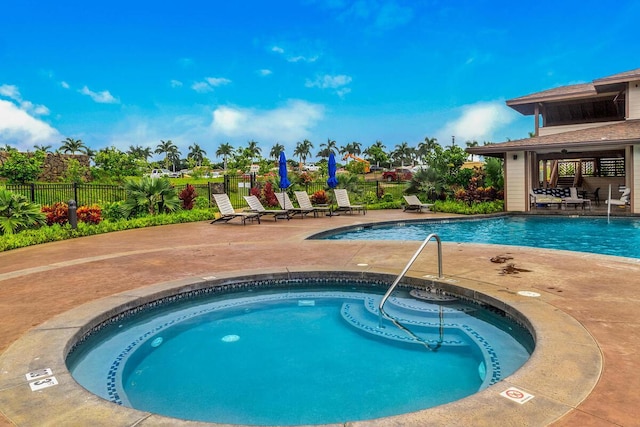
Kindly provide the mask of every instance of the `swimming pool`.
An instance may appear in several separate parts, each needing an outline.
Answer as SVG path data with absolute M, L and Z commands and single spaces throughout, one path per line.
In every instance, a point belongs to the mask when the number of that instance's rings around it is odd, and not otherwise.
M 437 233 L 443 241 L 523 246 L 584 252 L 635 258 L 640 258 L 640 220 L 628 218 L 612 218 L 609 223 L 605 217 L 512 216 L 505 216 L 496 218 L 476 219 L 415 221 L 371 226 L 360 226 L 352 229 L 335 231 L 321 234 L 313 238 L 340 240 L 422 240 L 431 233 Z
M 158 308 L 141 310 L 133 316 L 120 316 L 94 332 L 68 356 L 67 363 L 75 379 L 91 391 L 113 402 L 164 415 L 193 420 L 259 425 L 284 425 L 328 423 L 367 419 L 415 411 L 462 398 L 495 383 L 514 372 L 528 359 L 534 345 L 529 331 L 500 312 L 487 310 L 481 304 L 455 300 L 440 304 L 418 300 L 410 296 L 407 289 L 401 289 L 391 297 L 388 312 L 408 323 L 414 332 L 428 342 L 442 344 L 437 351 L 429 351 L 389 323 L 379 329 L 375 309 L 384 289 L 372 282 L 312 279 L 276 282 L 277 289 L 260 290 L 251 288 L 229 294 L 198 297 L 168 305 L 153 303 Z

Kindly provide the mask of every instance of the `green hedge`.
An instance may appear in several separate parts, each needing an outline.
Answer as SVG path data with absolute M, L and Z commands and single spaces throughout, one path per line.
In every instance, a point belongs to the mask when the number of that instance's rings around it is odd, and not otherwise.
M 26 230 L 20 233 L 0 236 L 0 251 L 4 251 L 39 244 L 117 231 L 163 225 L 209 220 L 215 219 L 215 212 L 210 209 L 195 209 L 187 211 L 180 211 L 175 213 L 141 217 L 128 220 L 104 221 L 96 225 L 90 225 L 80 222 L 75 230 L 68 225 L 62 226 L 57 224 L 36 229 Z

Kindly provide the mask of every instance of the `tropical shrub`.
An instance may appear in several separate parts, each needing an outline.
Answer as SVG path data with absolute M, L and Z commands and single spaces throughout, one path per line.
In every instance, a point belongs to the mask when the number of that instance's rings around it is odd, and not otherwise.
M 86 177 L 89 173 L 89 168 L 85 166 L 82 166 L 78 160 L 74 158 L 70 158 L 65 161 L 66 165 L 66 169 L 64 173 L 62 178 L 64 182 L 69 182 L 78 184 L 82 183 L 86 181 Z
M 42 213 L 44 213 L 46 217 L 46 223 L 50 226 L 54 224 L 65 225 L 68 221 L 68 205 L 63 202 L 58 202 L 51 205 L 43 205 L 41 209 Z
M 42 172 L 42 168 L 45 158 L 45 153 L 42 151 L 37 151 L 34 153 L 21 153 L 17 151 L 10 151 L 9 155 L 4 161 L 0 163 L 0 177 L 6 177 L 9 183 L 23 183 L 35 181 Z
M 269 207 L 274 207 L 278 206 L 278 201 L 275 195 L 272 183 L 268 181 L 263 184 L 257 183 L 258 186 L 250 189 L 250 194 L 258 197 L 263 205 Z
M 321 205 L 328 204 L 328 196 L 325 190 L 318 190 L 311 195 L 310 199 L 313 204 Z
M 120 202 L 105 203 L 102 208 L 102 212 L 101 212 L 103 220 L 108 221 L 114 222 L 120 220 L 125 219 L 126 217 L 122 207 L 124 203 L 123 201 L 118 201 Z
M 14 249 L 33 245 L 79 237 L 100 234 L 110 232 L 153 226 L 209 220 L 214 219 L 216 214 L 210 209 L 200 210 L 194 209 L 190 211 L 181 211 L 170 214 L 161 214 L 112 222 L 104 221 L 96 225 L 91 225 L 84 223 L 78 223 L 77 229 L 72 229 L 68 224 L 63 226 L 58 224 L 48 227 L 42 227 L 38 229 L 27 229 L 19 233 L 0 235 L 0 251 Z
M 55 224 L 64 225 L 68 223 L 69 208 L 67 204 L 63 202 L 58 202 L 52 205 L 46 205 L 42 206 L 41 211 L 45 214 L 47 225 L 51 226 Z M 89 206 L 79 206 L 76 211 L 78 223 L 99 224 L 102 220 L 102 209 L 96 204 Z
M 14 193 L 4 189 L 0 189 L 0 234 L 9 235 L 32 227 L 36 227 L 46 223 L 45 217 L 40 210 L 39 206 L 28 201 L 28 199 L 22 195 Z
M 182 202 L 182 208 L 188 210 L 193 209 L 194 203 L 195 197 L 196 199 L 196 194 L 194 186 L 190 184 L 187 184 L 186 188 L 181 191 L 178 197 Z
M 77 218 L 79 223 L 95 224 L 99 224 L 102 220 L 102 211 L 99 206 L 94 204 L 90 206 L 81 206 L 77 208 Z
M 155 215 L 159 213 L 177 211 L 180 207 L 180 200 L 177 195 L 175 190 L 167 178 L 159 178 L 143 177 L 139 180 L 131 179 L 125 182 L 126 199 L 122 206 L 122 209 L 126 217 L 134 216 L 139 213 L 144 212 L 150 215 Z
M 437 200 L 431 208 L 432 211 L 441 212 L 462 214 L 466 215 L 481 214 L 488 214 L 502 212 L 504 211 L 504 203 L 500 200 L 489 202 L 484 202 L 474 203 L 470 205 L 464 201 L 454 200 L 444 200 L 446 201 Z
M 208 198 L 207 197 L 197 196 L 194 200 L 194 204 L 193 208 L 196 209 L 206 209 L 210 208 L 210 202 Z

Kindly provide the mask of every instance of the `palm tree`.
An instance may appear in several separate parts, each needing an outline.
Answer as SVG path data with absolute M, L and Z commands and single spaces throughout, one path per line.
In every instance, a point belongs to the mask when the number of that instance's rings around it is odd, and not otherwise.
M 67 153 L 76 154 L 76 152 L 85 153 L 87 148 L 85 144 L 80 139 L 76 140 L 72 138 L 68 137 L 64 140 L 60 142 L 62 142 L 61 148 L 60 146 L 60 151 Z
M 215 155 L 217 156 L 215 157 L 223 157 L 223 162 L 224 166 L 223 167 L 226 172 L 227 168 L 227 161 L 228 157 L 232 155 L 235 151 L 233 147 L 227 142 L 220 145 L 216 151 Z
M 395 149 L 392 154 L 393 157 L 401 162 L 401 166 L 403 168 L 405 160 L 410 160 L 414 150 L 410 147 L 409 147 L 407 142 L 403 142 L 400 144 L 396 145 Z
M 195 160 L 198 167 L 201 166 L 202 162 L 204 159 L 204 157 L 207 153 L 196 143 L 193 144 L 195 145 L 188 147 L 190 151 L 187 157 Z
M 180 208 L 181 203 L 176 193 L 175 189 L 167 178 L 158 178 L 144 177 L 139 180 L 129 180 L 125 182 L 126 199 L 122 206 L 122 210 L 126 217 L 139 211 L 142 210 L 151 215 L 167 211 L 171 212 Z
M 161 143 L 156 147 L 155 154 L 165 154 L 164 162 L 165 168 L 168 169 L 170 160 L 170 154 L 177 151 L 177 146 L 170 140 L 165 141 L 161 139 Z
M 350 153 L 355 155 L 357 156 L 361 154 L 361 143 L 356 141 L 354 141 L 350 144 L 352 152 L 351 150 Z
M 469 148 L 473 147 L 477 147 L 479 145 L 478 141 L 474 140 L 472 141 L 466 141 L 466 146 Z M 472 154 L 470 154 L 468 158 L 468 160 L 473 162 L 475 158 L 476 157 Z
M 37 145 L 38 144 L 34 145 L 34 147 L 36 150 L 37 151 L 41 151 L 45 153 L 51 153 L 51 150 L 52 146 L 50 145 Z
M 385 162 L 388 161 L 388 156 L 385 150 L 386 146 L 378 139 L 375 143 L 370 146 L 363 152 L 369 160 L 374 160 L 379 168 L 381 162 Z
M 133 157 L 147 161 L 148 159 L 152 154 L 151 148 L 149 147 L 143 147 L 139 145 L 135 145 L 137 146 L 130 146 L 128 152 L 127 150 L 127 154 L 131 155 Z
M 252 164 L 255 157 L 260 155 L 261 151 L 260 147 L 258 147 L 258 142 L 251 140 L 252 141 L 248 141 L 246 151 L 250 158 Z
M 280 153 L 280 152 L 284 151 L 284 145 L 277 143 L 271 148 L 270 152 L 269 157 L 278 160 Z
M 417 153 L 420 158 L 422 163 L 428 164 L 432 156 L 431 155 L 435 148 L 439 145 L 436 138 L 429 138 L 428 136 L 424 138 L 424 141 L 419 143 L 417 147 Z
M 297 142 L 296 147 L 294 151 L 294 155 L 300 157 L 300 163 L 303 164 L 306 162 L 307 157 L 311 156 L 311 149 L 313 148 L 313 144 L 308 140 L 306 139 L 302 142 Z
M 335 140 L 330 140 L 332 139 L 328 138 L 327 143 L 321 143 L 320 146 L 321 150 L 318 152 L 317 156 L 323 158 L 328 158 L 331 152 L 335 154 L 337 150 L 337 144 Z
M 181 153 L 178 148 L 177 146 L 173 146 L 170 150 L 167 155 L 169 160 L 171 163 L 172 167 L 172 171 L 175 172 L 176 168 L 176 164 L 180 164 L 180 157 Z

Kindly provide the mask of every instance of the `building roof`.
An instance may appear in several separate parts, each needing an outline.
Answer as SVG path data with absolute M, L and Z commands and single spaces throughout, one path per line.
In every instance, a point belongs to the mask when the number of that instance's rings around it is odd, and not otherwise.
M 622 121 L 596 127 L 560 133 L 517 140 L 483 146 L 471 147 L 466 149 L 467 153 L 478 155 L 489 155 L 512 151 L 519 151 L 523 150 L 530 151 L 550 150 L 559 151 L 565 148 L 580 149 L 614 147 L 629 144 L 640 144 L 640 119 Z
M 507 105 L 524 115 L 531 115 L 535 113 L 535 103 L 597 97 L 600 93 L 616 92 L 624 89 L 624 83 L 636 80 L 640 80 L 640 69 L 636 69 L 597 79 L 590 83 L 586 83 L 563 86 L 538 92 L 520 97 L 511 99 L 506 101 Z

